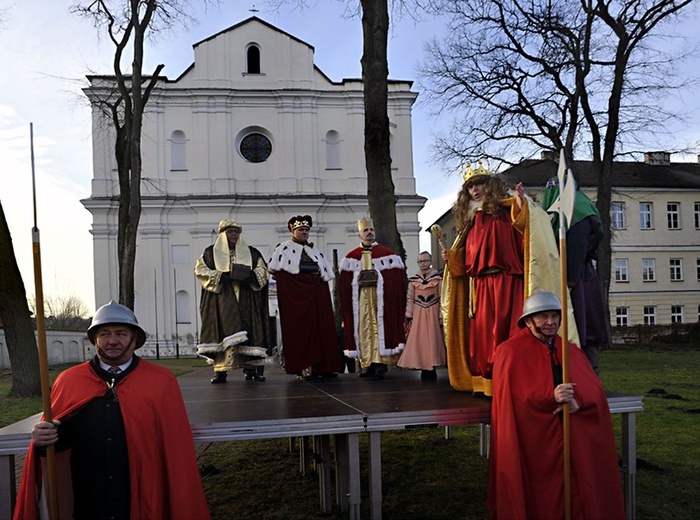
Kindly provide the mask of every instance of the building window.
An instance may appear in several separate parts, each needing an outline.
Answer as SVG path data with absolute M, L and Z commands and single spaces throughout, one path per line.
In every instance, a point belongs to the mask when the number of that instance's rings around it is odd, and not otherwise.
M 681 305 L 672 305 L 671 308 L 671 323 L 683 323 L 683 306 Z
M 670 281 L 683 281 L 682 270 L 682 259 L 678 258 L 673 258 L 669 260 L 670 270 Z
M 646 202 L 640 202 L 640 228 L 643 230 L 648 229 L 652 229 L 653 225 L 652 220 L 652 203 Z
M 187 169 L 186 154 L 186 136 L 184 132 L 180 130 L 174 130 L 171 135 L 171 170 L 178 170 L 182 171 Z
M 614 259 L 614 278 L 616 282 L 628 282 L 628 259 Z
M 183 290 L 176 291 L 176 324 L 187 324 L 191 323 L 190 298 L 188 292 Z
M 326 137 L 325 141 L 326 145 L 326 169 L 341 169 L 340 158 L 340 139 L 339 134 L 336 130 L 331 130 L 326 133 Z
M 616 308 L 616 325 L 626 327 L 629 325 L 629 308 L 627 307 L 621 306 Z
M 675 202 L 668 202 L 667 205 L 667 213 L 668 229 L 680 229 L 680 204 Z
M 189 265 L 192 261 L 190 257 L 190 245 L 171 245 L 171 257 L 172 263 L 177 264 L 185 264 Z
M 246 72 L 249 74 L 261 74 L 261 55 L 260 48 L 254 44 L 250 44 L 246 51 Z
M 624 203 L 618 202 L 613 202 L 611 205 L 611 224 L 613 229 L 625 229 L 624 208 Z
M 655 274 L 655 259 L 643 258 L 642 261 L 643 274 L 642 278 L 644 282 L 652 281 L 656 281 Z
M 695 229 L 700 229 L 700 202 L 695 202 L 694 205 L 694 221 Z
M 644 306 L 644 314 L 643 319 L 644 325 L 656 325 L 656 306 Z
M 700 258 L 697 258 L 696 261 L 696 277 L 697 281 L 700 281 Z
M 272 150 L 272 143 L 265 135 L 258 133 L 252 133 L 245 136 L 241 141 L 239 148 L 241 155 L 250 162 L 257 163 L 264 162 L 270 157 Z

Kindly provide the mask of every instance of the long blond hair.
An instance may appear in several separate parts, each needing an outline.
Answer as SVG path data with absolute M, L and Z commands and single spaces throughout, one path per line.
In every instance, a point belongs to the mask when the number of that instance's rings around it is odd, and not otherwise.
M 507 184 L 501 179 L 495 176 L 488 176 L 484 185 L 484 194 L 482 208 L 483 211 L 489 214 L 495 214 L 504 209 L 503 208 L 502 200 L 509 197 L 508 188 Z M 462 231 L 468 226 L 472 216 L 470 209 L 470 203 L 473 200 L 469 194 L 468 186 L 474 181 L 466 181 L 462 186 L 453 209 L 458 230 Z

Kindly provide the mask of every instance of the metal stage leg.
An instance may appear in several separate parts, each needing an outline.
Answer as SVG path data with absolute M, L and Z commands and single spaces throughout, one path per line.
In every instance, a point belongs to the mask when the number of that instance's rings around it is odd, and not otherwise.
M 313 449 L 314 459 L 319 480 L 319 485 L 320 507 L 323 512 L 328 513 L 332 513 L 332 505 L 330 455 L 330 448 L 329 435 L 321 435 L 317 436 L 313 436 Z
M 12 512 L 15 501 L 16 491 L 15 476 L 15 455 L 4 455 L 0 456 L 0 520 L 8 520 L 12 519 Z
M 490 442 L 490 424 L 480 423 L 480 455 L 488 458 L 489 454 Z
M 299 471 L 302 476 L 305 476 L 307 472 L 307 457 L 308 441 L 308 437 L 304 436 L 305 437 L 299 437 Z
M 348 480 L 349 485 L 348 492 L 349 520 L 360 520 L 361 512 L 360 506 L 361 502 L 360 464 L 359 459 L 359 434 L 355 433 L 351 433 L 347 435 L 348 459 L 349 463 Z
M 623 486 L 626 516 L 628 520 L 636 520 L 636 431 L 636 413 L 622 413 L 622 436 Z
M 381 432 L 369 432 L 369 476 L 370 498 L 371 520 L 381 520 L 382 516 L 382 484 L 381 461 Z
M 349 494 L 348 489 L 349 471 L 348 434 L 335 434 L 334 439 L 335 476 L 336 496 L 336 503 L 340 508 L 341 512 L 346 513 L 348 510 L 348 498 Z
M 450 426 L 445 426 L 445 437 L 443 437 L 447 440 L 451 439 L 452 427 Z

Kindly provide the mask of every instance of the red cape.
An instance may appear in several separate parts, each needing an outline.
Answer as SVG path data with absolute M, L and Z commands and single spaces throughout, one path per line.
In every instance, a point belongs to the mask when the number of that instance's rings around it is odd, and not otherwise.
M 310 367 L 317 374 L 342 372 L 343 368 L 341 353 L 335 328 L 335 320 L 328 283 L 324 281 L 316 274 L 291 274 L 285 271 L 279 271 L 274 274 L 277 285 L 277 296 L 280 313 L 280 321 L 284 349 L 285 369 L 287 373 L 296 373 Z
M 385 258 L 385 265 L 378 270 L 379 274 L 383 279 L 383 303 L 384 345 L 387 350 L 396 349 L 402 350 L 405 342 L 404 328 L 406 293 L 405 273 L 403 263 L 397 255 L 387 247 L 376 244 L 372 248 L 372 260 Z M 339 281 L 340 296 L 345 338 L 345 349 L 351 353 L 357 349 L 354 333 L 353 302 L 353 279 L 355 270 L 343 269 L 350 263 L 345 260 L 349 259 L 360 262 L 362 253 L 362 247 L 358 247 L 348 253 L 341 263 Z M 359 264 L 356 271 L 360 270 Z
M 563 432 L 560 414 L 554 415 L 553 376 L 548 348 L 533 336 L 528 329 L 523 329 L 515 336 L 497 347 L 494 360 L 492 418 L 488 503 L 493 519 L 560 519 L 564 517 Z M 576 383 L 575 397 L 581 409 L 570 415 L 572 519 L 624 519 L 625 515 L 613 428 L 606 396 L 601 382 L 592 369 L 584 353 L 574 345 L 569 345 L 569 367 L 570 381 Z M 555 360 L 561 364 L 561 338 L 557 335 Z
M 130 475 L 131 519 L 160 519 L 205 520 L 210 518 L 199 475 L 191 430 L 181 393 L 175 377 L 168 370 L 140 359 L 138 366 L 116 386 L 127 439 Z M 92 399 L 105 393 L 108 387 L 87 362 L 60 373 L 51 391 L 51 405 L 54 418 L 58 420 L 79 409 Z M 41 486 L 41 460 L 31 442 L 26 459 L 14 514 L 14 520 L 38 518 L 38 498 Z M 70 475 L 57 475 L 57 480 L 70 479 Z

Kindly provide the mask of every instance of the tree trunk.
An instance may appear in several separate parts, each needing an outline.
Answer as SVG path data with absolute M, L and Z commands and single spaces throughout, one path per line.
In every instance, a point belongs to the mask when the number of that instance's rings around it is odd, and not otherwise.
M 41 388 L 38 355 L 36 340 L 27 301 L 25 287 L 15 257 L 10 233 L 1 203 L 0 204 L 0 320 L 3 324 L 12 373 L 12 386 L 10 390 L 10 397 L 28 397 L 41 395 Z
M 364 132 L 365 142 L 364 146 L 367 175 L 367 187 L 369 211 L 374 223 L 378 241 L 405 259 L 405 252 L 397 225 L 395 188 L 391 174 L 390 137 L 388 111 L 388 69 L 387 48 L 389 25 L 388 5 L 386 0 L 362 0 L 363 55 L 361 60 L 364 91 Z

